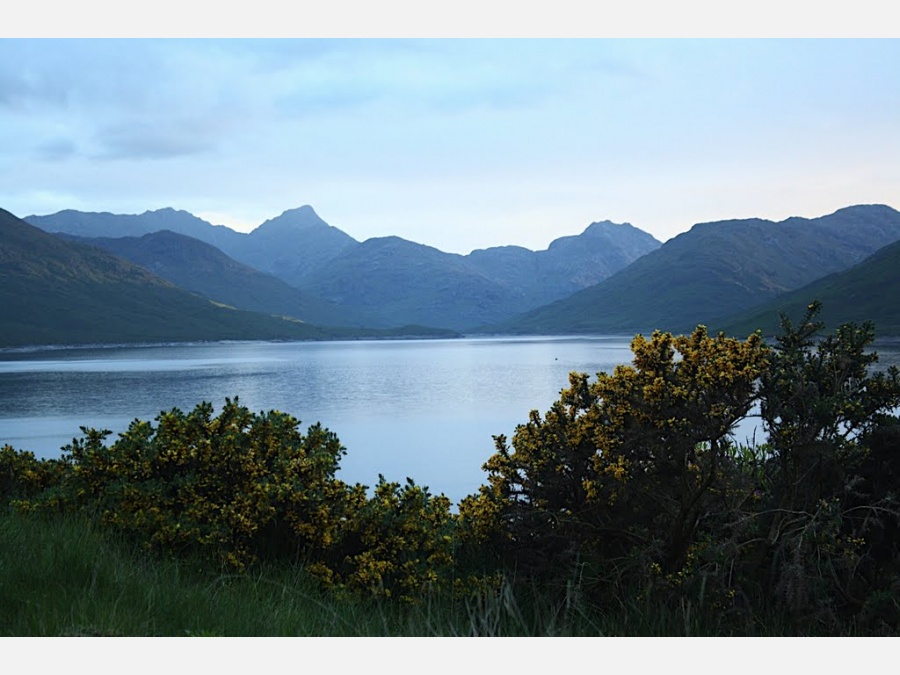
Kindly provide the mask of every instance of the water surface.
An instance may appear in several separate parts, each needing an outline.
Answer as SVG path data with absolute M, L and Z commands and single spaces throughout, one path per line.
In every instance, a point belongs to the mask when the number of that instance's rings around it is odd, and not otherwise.
M 61 447 L 80 435 L 79 426 L 111 429 L 117 435 L 135 418 L 151 419 L 168 408 L 192 409 L 199 401 L 211 401 L 218 411 L 226 398 L 236 396 L 253 411 L 279 409 L 300 418 L 303 429 L 317 420 L 336 433 L 348 451 L 343 460 L 341 475 L 345 480 L 373 485 L 381 472 L 390 480 L 403 481 L 408 476 L 455 501 L 475 491 L 485 478 L 480 465 L 494 452 L 493 434 L 512 434 L 517 424 L 526 422 L 530 409 L 544 410 L 557 398 L 571 371 L 594 373 L 630 361 L 629 338 L 479 338 L 447 340 L 312 342 L 249 342 L 8 351 L 0 355 L 0 441 L 43 457 L 59 456 Z
M 485 482 L 481 466 L 494 451 L 493 434 L 512 435 L 516 425 L 527 421 L 529 410 L 545 411 L 567 384 L 570 371 L 594 374 L 631 361 L 630 337 L 543 337 L 331 342 L 247 342 L 84 348 L 29 349 L 0 351 L 0 443 L 52 458 L 86 426 L 109 429 L 118 435 L 134 418 L 151 419 L 174 406 L 188 411 L 201 401 L 211 401 L 218 412 L 227 397 L 236 397 L 253 411 L 279 409 L 300 418 L 303 429 L 317 420 L 336 433 L 348 451 L 342 462 L 341 478 L 373 486 L 381 472 L 389 480 L 404 481 L 407 476 L 457 501 Z M 879 345 L 882 366 L 900 362 L 900 344 Z M 757 420 L 747 419 L 738 426 L 738 439 L 752 438 Z

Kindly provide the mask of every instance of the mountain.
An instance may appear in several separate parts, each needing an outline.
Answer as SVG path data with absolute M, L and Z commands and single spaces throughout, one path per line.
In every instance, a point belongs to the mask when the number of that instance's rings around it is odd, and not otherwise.
M 779 325 L 779 313 L 783 313 L 796 322 L 802 317 L 808 305 L 814 300 L 820 300 L 824 306 L 819 317 L 830 330 L 843 323 L 852 322 L 861 323 L 868 320 L 875 321 L 876 335 L 900 335 L 900 240 L 880 249 L 860 263 L 844 271 L 829 275 L 801 288 L 787 293 L 723 322 L 720 329 L 732 335 L 746 335 L 760 328 L 767 335 L 774 335 Z
M 312 324 L 331 326 L 352 326 L 375 325 L 375 319 L 341 307 L 294 288 L 280 279 L 232 259 L 216 247 L 188 236 L 165 230 L 137 237 L 101 238 L 83 238 L 70 235 L 58 235 L 86 244 L 99 247 L 143 267 L 182 288 L 202 295 L 210 299 L 236 308 L 291 317 Z
M 444 326 L 459 329 L 482 323 L 500 313 L 510 313 L 507 307 L 526 307 L 523 294 L 507 288 L 473 270 L 464 257 L 395 237 L 371 238 L 330 262 L 328 273 L 305 286 L 308 292 L 379 315 L 382 325 L 409 323 Z
M 475 269 L 488 278 L 523 294 L 527 305 L 534 307 L 563 298 L 577 291 L 602 281 L 640 257 L 658 248 L 661 244 L 651 235 L 627 223 L 621 224 L 605 221 L 592 223 L 579 235 L 562 237 L 553 241 L 546 250 L 533 252 L 520 247 L 506 246 L 473 251 L 466 258 Z
M 327 329 L 263 314 L 228 309 L 176 287 L 145 269 L 98 248 L 64 240 L 49 234 L 0 209 L 0 322 L 0 347 L 31 345 L 239 339 L 317 339 L 354 336 L 379 337 L 397 334 L 433 334 L 438 332 L 414 327 L 393 332 L 342 329 Z
M 414 324 L 444 326 L 459 330 L 486 323 L 492 323 L 568 295 L 609 276 L 642 255 L 661 246 L 657 239 L 628 224 L 593 223 L 580 235 L 556 239 L 544 252 L 509 246 L 475 251 L 464 257 L 395 237 L 379 237 L 361 243 L 322 220 L 309 205 L 283 212 L 246 235 L 212 225 L 185 212 L 165 209 L 134 216 L 116 216 L 65 211 L 49 216 L 28 216 L 29 221 L 48 231 L 112 238 L 139 231 L 143 234 L 166 228 L 216 246 L 232 258 L 335 305 L 373 326 L 387 327 Z
M 460 330 L 491 323 L 568 294 L 611 273 L 660 245 L 652 236 L 628 225 L 592 224 L 581 235 L 555 240 L 546 251 L 535 252 L 519 247 L 501 247 L 475 251 L 467 256 L 452 254 L 396 237 L 372 238 L 329 261 L 327 272 L 304 284 L 303 288 L 319 296 L 368 311 L 376 311 L 387 325 L 399 322 L 438 325 Z
M 54 214 L 42 216 L 33 215 L 24 217 L 25 221 L 45 231 L 53 233 L 59 232 L 86 238 L 111 237 L 137 237 L 158 231 L 167 230 L 190 236 L 223 249 L 230 249 L 243 239 L 243 235 L 225 226 L 215 226 L 185 211 L 165 208 L 154 211 L 147 211 L 140 215 L 87 212 L 64 210 Z
M 884 205 L 861 205 L 842 209 L 832 214 L 815 219 L 791 218 L 778 223 L 759 219 L 737 220 L 698 224 L 602 282 L 563 299 L 494 326 L 497 332 L 550 334 L 571 333 L 630 333 L 655 329 L 688 330 L 701 322 L 709 325 L 821 277 L 851 267 L 881 247 L 900 239 L 900 213 Z
M 296 285 L 314 269 L 321 269 L 334 256 L 358 242 L 347 234 L 327 224 L 308 205 L 286 211 L 277 217 L 266 221 L 250 233 L 239 233 L 227 227 L 213 225 L 187 212 L 167 208 L 136 215 L 118 215 L 107 213 L 89 213 L 68 210 L 45 216 L 26 216 L 26 221 L 48 232 L 62 233 L 91 238 L 118 238 L 126 236 L 134 237 L 166 230 L 191 237 L 216 247 L 237 261 L 278 277 L 292 285 Z
M 278 277 L 294 287 L 303 288 L 308 280 L 324 270 L 336 256 L 359 245 L 358 241 L 339 229 L 329 225 L 318 216 L 311 206 L 307 205 L 286 211 L 277 217 L 266 221 L 247 235 L 241 246 L 223 250 L 233 257 L 249 265 Z

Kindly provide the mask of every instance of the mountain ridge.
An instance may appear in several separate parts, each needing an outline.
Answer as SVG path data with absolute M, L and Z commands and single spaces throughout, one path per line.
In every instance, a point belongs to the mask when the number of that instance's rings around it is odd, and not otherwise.
M 801 287 L 824 275 L 846 269 L 884 245 L 900 239 L 900 213 L 885 205 L 855 205 L 812 219 L 795 217 L 777 222 L 757 218 L 700 223 L 601 282 L 564 299 L 530 311 L 492 327 L 492 331 L 543 334 L 554 332 L 589 333 L 630 333 L 657 329 L 688 330 L 699 323 L 714 323 L 784 292 Z
M 477 250 L 465 256 L 390 235 L 360 242 L 321 219 L 311 206 L 304 205 L 268 220 L 249 233 L 237 233 L 221 226 L 199 227 L 197 218 L 175 210 L 147 212 L 141 216 L 128 216 L 123 222 L 131 232 L 139 221 L 146 230 L 177 221 L 190 229 L 188 236 L 202 228 L 198 238 L 221 249 L 227 256 L 329 302 L 344 305 L 350 312 L 369 317 L 378 309 L 374 326 L 387 327 L 408 324 L 445 326 L 457 330 L 503 318 L 562 297 L 606 277 L 641 255 L 661 245 L 655 238 L 631 225 L 603 221 L 589 225 L 583 233 L 554 240 L 545 250 L 535 252 L 523 247 L 495 247 Z M 48 216 L 30 216 L 25 219 L 49 231 L 110 232 L 116 221 L 108 214 L 78 214 L 69 210 Z M 366 255 L 375 255 L 379 260 L 366 260 Z

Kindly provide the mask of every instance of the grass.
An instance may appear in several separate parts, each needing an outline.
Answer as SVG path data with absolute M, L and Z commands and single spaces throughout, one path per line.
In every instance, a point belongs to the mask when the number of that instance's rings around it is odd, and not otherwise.
M 83 517 L 63 516 L 48 518 L 7 514 L 0 516 L 0 632 L 5 636 L 408 636 L 490 635 L 599 634 L 599 629 L 586 622 L 568 623 L 553 615 L 540 617 L 519 607 L 508 586 L 494 596 L 465 600 L 435 598 L 410 606 L 338 597 L 323 590 L 298 566 L 285 564 L 261 565 L 245 575 L 222 574 L 199 561 L 152 555 L 124 540 L 108 535 Z
M 149 554 L 139 546 L 104 532 L 83 516 L 36 517 L 9 513 L 0 515 L 0 635 L 8 637 L 89 636 L 271 636 L 372 637 L 509 636 L 642 636 L 791 635 L 791 629 L 776 617 L 746 617 L 738 627 L 726 627 L 719 615 L 698 612 L 689 602 L 673 608 L 652 607 L 638 600 L 610 607 L 595 607 L 581 598 L 574 586 L 559 593 L 547 588 L 504 585 L 496 592 L 465 598 L 434 596 L 414 605 L 342 597 L 324 590 L 296 564 L 262 564 L 243 575 L 223 574 L 199 560 Z

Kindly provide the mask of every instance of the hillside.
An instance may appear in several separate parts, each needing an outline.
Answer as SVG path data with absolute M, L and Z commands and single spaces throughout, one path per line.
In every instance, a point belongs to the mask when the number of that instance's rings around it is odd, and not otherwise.
M 579 235 L 561 237 L 551 242 L 546 250 L 536 251 L 510 246 L 476 250 L 466 256 L 466 260 L 483 275 L 512 290 L 522 293 L 531 308 L 548 303 L 600 282 L 644 255 L 658 248 L 661 244 L 653 236 L 627 223 L 621 224 L 605 221 L 592 223 Z
M 687 330 L 701 322 L 710 325 L 786 292 L 801 287 L 825 275 L 846 269 L 888 244 L 900 239 L 900 213 L 882 204 L 847 207 L 829 215 L 814 219 L 792 218 L 779 222 L 756 219 L 703 223 L 674 238 L 606 280 L 565 299 L 537 309 L 493 327 L 498 332 L 547 334 L 572 333 L 629 333 L 656 329 Z
M 830 330 L 842 323 L 875 321 L 877 336 L 900 335 L 900 247 L 899 240 L 883 248 L 850 269 L 827 276 L 799 289 L 787 293 L 723 322 L 718 328 L 732 335 L 745 335 L 759 328 L 767 335 L 773 335 L 778 328 L 780 311 L 795 321 L 802 316 L 808 304 L 814 300 L 820 300 L 824 305 L 819 317 Z
M 26 221 L 48 232 L 69 234 L 81 237 L 108 238 L 135 237 L 166 230 L 191 237 L 216 247 L 232 258 L 258 270 L 278 277 L 290 285 L 296 285 L 314 270 L 321 269 L 334 256 L 358 243 L 352 237 L 322 221 L 310 205 L 286 211 L 276 218 L 268 220 L 249 233 L 241 233 L 224 226 L 215 226 L 185 211 L 179 211 L 169 208 L 145 212 L 138 215 L 81 212 L 68 210 L 45 216 L 26 216 Z
M 360 329 L 328 329 L 263 314 L 224 308 L 175 286 L 143 268 L 95 247 L 70 242 L 46 233 L 0 208 L 0 305 L 4 310 L 0 316 L 0 347 L 34 345 L 240 339 L 319 339 L 349 337 L 386 337 L 398 335 L 453 335 L 446 331 L 409 327 L 388 331 Z
M 652 236 L 628 224 L 593 223 L 580 235 L 558 238 L 544 252 L 509 246 L 474 251 L 465 257 L 395 237 L 377 237 L 361 243 L 321 219 L 310 206 L 304 206 L 267 221 L 247 235 L 212 225 L 185 212 L 166 209 L 129 217 L 64 211 L 50 216 L 29 216 L 27 220 L 49 231 L 118 239 L 125 233 L 151 233 L 166 228 L 216 246 L 232 258 L 341 308 L 351 316 L 337 325 L 358 325 L 357 320 L 384 327 L 412 324 L 437 325 L 460 329 L 497 321 L 563 297 L 604 279 L 661 244 Z M 143 258 L 143 263 L 152 266 L 154 262 Z
M 502 314 L 506 315 L 526 307 L 524 294 L 505 287 L 472 270 L 463 256 L 450 254 L 396 237 L 369 239 L 331 262 L 328 274 L 305 286 L 308 291 L 340 303 L 378 314 L 383 325 L 410 323 L 445 326 L 459 330 Z
M 182 288 L 202 295 L 217 302 L 242 309 L 286 316 L 312 324 L 332 326 L 351 326 L 374 325 L 375 319 L 338 306 L 292 287 L 282 280 L 234 260 L 212 245 L 184 235 L 164 230 L 139 237 L 102 238 L 75 238 L 65 234 L 61 236 L 99 247 L 145 268 Z

